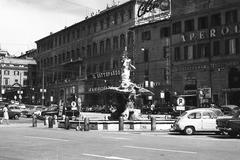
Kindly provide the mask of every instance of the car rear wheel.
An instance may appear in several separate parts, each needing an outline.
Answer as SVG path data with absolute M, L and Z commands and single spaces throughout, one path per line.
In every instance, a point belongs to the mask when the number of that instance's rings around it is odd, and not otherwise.
M 19 119 L 19 115 L 14 115 L 14 119 L 18 120 Z
M 184 133 L 187 135 L 191 135 L 194 134 L 194 128 L 192 127 L 187 127 L 184 129 Z
M 233 131 L 229 132 L 228 131 L 228 135 L 231 137 L 237 137 L 238 133 Z

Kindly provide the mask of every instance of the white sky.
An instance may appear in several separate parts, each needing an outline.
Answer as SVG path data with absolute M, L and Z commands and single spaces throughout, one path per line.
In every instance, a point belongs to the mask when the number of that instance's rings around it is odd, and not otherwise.
M 36 47 L 35 41 L 40 39 L 50 34 L 50 32 L 56 32 L 64 28 L 64 26 L 69 26 L 73 24 L 81 21 L 92 12 L 97 12 L 98 9 L 102 10 L 106 8 L 107 4 L 110 6 L 113 4 L 113 0 L 0 0 L 0 49 L 8 51 L 12 55 L 20 55 L 22 51 L 24 53 L 28 50 L 32 49 Z M 121 4 L 129 0 L 115 0 L 116 4 L 118 2 Z

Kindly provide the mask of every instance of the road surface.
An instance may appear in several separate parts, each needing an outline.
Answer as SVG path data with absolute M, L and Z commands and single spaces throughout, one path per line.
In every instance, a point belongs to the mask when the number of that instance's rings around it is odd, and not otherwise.
M 51 129 L 43 126 L 32 129 L 31 125 L 22 125 L 12 124 L 9 126 L 0 126 L 0 160 L 175 160 L 238 160 L 240 155 L 240 138 L 233 139 L 228 137 L 211 134 L 207 135 L 200 135 L 188 136 L 176 134 L 170 134 L 166 132 L 119 132 L 97 131 L 90 131 L 86 132 L 82 131 L 68 130 L 55 128 Z

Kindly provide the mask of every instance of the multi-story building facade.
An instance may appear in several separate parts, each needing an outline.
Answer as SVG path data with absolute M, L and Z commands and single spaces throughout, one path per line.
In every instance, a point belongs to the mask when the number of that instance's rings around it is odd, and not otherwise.
M 49 101 L 51 96 L 53 101 L 57 103 L 61 99 L 67 102 L 69 98 L 73 95 L 82 99 L 86 104 L 103 103 L 103 99 L 99 93 L 103 89 L 109 86 L 118 86 L 120 83 L 121 67 L 120 63 L 122 54 L 126 46 L 131 58 L 133 43 L 133 32 L 127 30 L 134 25 L 134 11 L 135 1 L 130 1 L 121 5 L 113 6 L 90 17 L 86 17 L 86 19 L 80 22 L 48 36 L 36 41 L 38 50 L 37 54 L 38 68 L 39 84 L 38 89 L 45 89 L 46 93 L 42 93 L 42 97 L 45 101 Z
M 36 65 L 36 61 L 32 59 L 21 59 L 4 55 L 5 56 L 1 56 L 0 63 L 0 82 L 1 98 L 3 99 L 14 100 L 19 100 L 27 102 L 30 98 L 31 99 L 30 95 L 27 89 L 28 87 L 29 89 L 29 75 L 28 77 L 29 71 L 29 66 L 34 65 Z
M 239 41 L 240 3 L 236 0 L 225 1 L 221 0 L 208 1 L 210 0 L 194 1 L 172 1 L 172 13 L 171 18 L 163 21 L 156 21 L 152 23 L 148 23 L 134 28 L 136 35 L 136 46 L 138 54 L 136 58 L 137 68 L 136 76 L 141 82 L 145 81 L 152 82 L 152 89 L 159 97 L 161 91 L 169 91 L 173 95 L 184 96 L 188 105 L 198 105 L 204 102 L 214 102 L 220 104 L 230 103 L 233 104 L 240 104 L 239 99 L 240 94 L 239 89 Z
M 207 102 L 211 101 L 220 104 L 230 103 L 233 104 L 240 104 L 239 100 L 240 96 L 239 88 L 239 57 L 240 49 L 239 51 L 240 15 L 239 1 L 233 0 L 226 1 L 220 0 L 216 0 L 214 1 L 201 1 L 200 4 L 189 5 L 190 11 L 185 14 L 177 15 L 173 16 L 171 22 L 172 31 L 171 35 L 172 55 L 172 88 L 179 93 L 187 95 L 186 99 L 188 99 L 190 104 L 195 104 L 200 102 Z M 201 91 L 205 94 L 197 94 Z
M 185 0 L 181 0 L 172 1 L 171 8 L 171 18 L 168 12 L 165 12 L 159 16 L 147 9 L 151 3 L 141 3 L 144 1 L 137 1 L 133 0 L 118 6 L 114 6 L 107 9 L 74 25 L 57 32 L 37 41 L 38 50 L 37 55 L 39 75 L 39 88 L 47 89 L 46 93 L 42 92 L 42 97 L 49 101 L 51 96 L 56 102 L 60 99 L 66 100 L 73 94 L 81 98 L 87 104 L 104 103 L 104 100 L 99 91 L 109 86 L 117 86 L 120 84 L 121 64 L 121 58 L 123 50 L 127 47 L 129 54 L 128 56 L 133 59 L 136 69 L 132 78 L 135 83 L 145 86 L 155 93 L 155 97 L 149 97 L 149 100 L 160 99 L 160 92 L 170 93 L 176 95 L 181 95 L 186 98 L 188 105 L 195 105 L 199 104 L 199 98 L 203 102 L 229 103 L 234 103 L 238 104 L 237 100 L 240 96 L 239 92 L 238 79 L 240 79 L 238 72 L 239 66 L 238 60 L 239 56 L 239 20 L 240 16 L 238 0 L 205 0 L 199 1 Z M 162 6 L 154 5 L 153 9 L 160 8 L 165 11 L 171 1 L 167 0 L 160 0 L 158 1 L 147 1 L 157 4 L 163 4 Z M 200 91 L 204 91 L 204 95 L 199 95 Z M 169 94 L 164 95 L 169 98 Z

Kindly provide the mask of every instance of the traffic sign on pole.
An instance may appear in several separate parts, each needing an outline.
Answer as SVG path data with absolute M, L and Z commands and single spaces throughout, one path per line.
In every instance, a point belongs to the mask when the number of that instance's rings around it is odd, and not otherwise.
M 71 102 L 72 110 L 77 110 L 76 104 L 77 105 L 75 101 L 73 101 Z
M 185 99 L 182 97 L 178 97 L 177 102 L 178 106 L 184 106 L 185 104 Z

